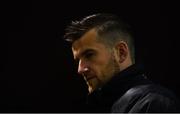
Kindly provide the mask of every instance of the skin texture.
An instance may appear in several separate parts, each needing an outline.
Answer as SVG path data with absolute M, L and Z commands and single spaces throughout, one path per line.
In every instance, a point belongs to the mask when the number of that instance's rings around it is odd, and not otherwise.
M 129 51 L 126 43 L 122 41 L 118 42 L 115 46 L 111 48 L 107 46 L 103 43 L 98 40 L 98 35 L 95 29 L 92 29 L 87 32 L 79 39 L 75 41 L 72 45 L 72 50 L 74 58 L 78 63 L 78 73 L 82 75 L 84 78 L 88 86 L 89 93 L 91 93 L 96 89 L 102 86 L 108 82 L 115 74 L 121 71 L 126 68 L 132 64 L 129 54 Z

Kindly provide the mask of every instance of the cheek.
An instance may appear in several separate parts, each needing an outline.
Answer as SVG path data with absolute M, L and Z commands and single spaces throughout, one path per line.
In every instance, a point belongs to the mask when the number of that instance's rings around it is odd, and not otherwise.
M 100 76 L 101 76 L 106 69 L 106 67 L 107 67 L 112 55 L 112 53 L 108 51 L 108 50 L 103 48 L 103 50 L 101 47 L 101 50 L 97 51 L 96 56 L 95 56 L 91 59 L 90 64 L 89 64 L 92 70 L 92 74 L 93 73 L 99 77 Z
M 106 65 L 111 57 L 111 54 L 106 51 L 105 53 L 103 50 L 102 53 L 99 54 L 99 56 L 98 55 L 96 61 L 98 65 L 101 67 L 101 66 L 105 66 Z M 103 52 L 104 52 L 104 53 Z
M 107 68 L 108 64 L 110 60 L 110 59 L 109 55 L 104 56 L 106 55 L 98 57 L 96 60 L 94 60 L 93 64 L 94 62 L 93 66 L 92 66 L 96 73 L 96 75 L 100 76 L 101 74 L 102 76 L 103 72 L 105 72 Z
M 115 57 L 111 56 L 113 57 L 111 57 L 107 59 L 106 60 L 105 64 L 103 65 L 100 74 L 101 72 L 101 77 L 108 79 L 112 77 L 110 76 L 112 76 L 117 72 L 119 71 L 119 66 L 116 60 L 115 61 Z

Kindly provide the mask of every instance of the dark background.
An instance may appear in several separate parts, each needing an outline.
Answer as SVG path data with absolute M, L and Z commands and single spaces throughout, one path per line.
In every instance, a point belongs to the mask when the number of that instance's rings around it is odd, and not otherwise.
M 89 1 L 81 2 L 69 1 L 69 3 L 61 2 L 62 3 L 56 2 L 19 2 L 14 2 L 3 3 L 3 22 L 6 26 L 3 26 L 4 31 L 6 37 L 1 39 L 1 44 L 2 48 L 1 59 L 2 67 L 0 73 L 1 81 L 0 112 L 81 112 L 85 111 L 83 103 L 86 97 L 87 91 L 86 85 L 82 78 L 76 74 L 76 69 L 74 64 L 70 46 L 62 40 L 65 26 L 73 20 L 75 20 L 83 16 L 101 12 L 110 13 L 114 13 L 120 16 L 129 23 L 131 24 L 135 31 L 136 41 L 135 39 L 136 47 L 137 61 L 141 61 L 146 69 L 148 77 L 154 81 L 170 89 L 180 97 L 178 74 L 177 76 L 178 69 L 175 65 L 177 64 L 176 57 L 177 50 L 176 39 L 169 34 L 170 24 L 169 17 L 171 4 L 163 2 L 159 3 L 155 2 L 124 2 L 118 1 L 118 3 L 112 1 L 100 3 Z

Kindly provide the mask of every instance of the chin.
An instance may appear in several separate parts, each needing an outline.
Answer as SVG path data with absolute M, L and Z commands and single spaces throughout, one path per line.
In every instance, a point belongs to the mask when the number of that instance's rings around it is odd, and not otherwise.
M 92 87 L 89 86 L 88 89 L 89 93 L 92 93 L 94 91 Z

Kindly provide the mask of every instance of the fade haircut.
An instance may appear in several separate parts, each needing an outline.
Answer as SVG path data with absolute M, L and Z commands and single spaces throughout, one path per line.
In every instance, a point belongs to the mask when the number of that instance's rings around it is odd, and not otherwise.
M 87 32 L 92 29 L 95 29 L 97 32 L 98 36 L 98 40 L 102 41 L 101 42 L 106 44 L 106 46 L 112 47 L 119 41 L 125 41 L 127 44 L 129 48 L 132 61 L 135 62 L 135 56 L 134 41 L 132 32 L 131 28 L 128 24 L 124 22 L 116 15 L 111 14 L 99 13 L 100 14 L 95 14 L 88 16 L 84 18 L 79 21 L 72 21 L 72 23 L 66 27 L 65 32 L 64 39 L 72 43 L 80 38 Z

